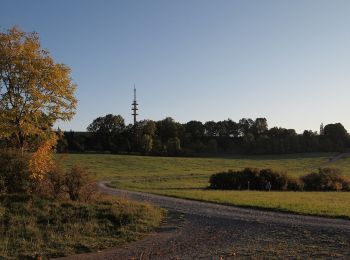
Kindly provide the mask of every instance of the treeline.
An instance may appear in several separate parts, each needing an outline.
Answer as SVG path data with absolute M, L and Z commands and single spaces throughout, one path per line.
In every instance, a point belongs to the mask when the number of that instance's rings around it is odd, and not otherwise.
M 297 134 L 295 130 L 278 127 L 269 128 L 266 118 L 248 119 L 244 118 L 236 122 L 229 119 L 217 122 L 211 121 L 203 123 L 199 121 L 192 121 L 182 124 L 169 117 L 159 121 L 145 120 L 139 122 L 135 125 L 125 125 L 124 119 L 119 115 L 110 114 L 94 120 L 88 127 L 86 132 L 75 132 L 71 131 L 62 133 L 57 148 L 58 152 L 86 152 L 91 151 L 96 152 L 129 153 L 156 155 L 167 155 L 171 156 L 178 155 L 184 156 L 214 154 L 276 154 L 310 152 L 342 152 L 350 149 L 350 136 L 341 123 L 321 125 L 319 133 L 307 129 L 301 134 Z

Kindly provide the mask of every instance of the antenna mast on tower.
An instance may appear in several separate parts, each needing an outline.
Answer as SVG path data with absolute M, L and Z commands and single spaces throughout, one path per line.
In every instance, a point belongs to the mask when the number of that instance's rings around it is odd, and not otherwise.
M 132 105 L 132 109 L 130 109 L 134 112 L 132 113 L 134 120 L 134 127 L 136 124 L 137 120 L 137 116 L 138 104 L 136 98 L 136 89 L 134 84 L 134 99 Z

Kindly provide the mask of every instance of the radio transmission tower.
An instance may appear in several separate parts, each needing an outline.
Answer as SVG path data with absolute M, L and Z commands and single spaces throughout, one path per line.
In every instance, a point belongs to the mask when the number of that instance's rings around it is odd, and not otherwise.
M 130 109 L 134 112 L 132 113 L 134 120 L 134 126 L 136 125 L 137 119 L 138 104 L 136 98 L 136 89 L 134 85 L 134 99 L 132 105 L 132 109 Z

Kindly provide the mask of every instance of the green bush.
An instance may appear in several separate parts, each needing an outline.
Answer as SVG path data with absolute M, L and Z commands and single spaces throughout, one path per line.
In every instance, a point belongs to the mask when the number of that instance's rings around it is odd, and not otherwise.
M 212 189 L 226 189 L 239 190 L 243 189 L 260 190 L 266 190 L 266 185 L 269 181 L 271 185 L 271 190 L 282 190 L 299 191 L 303 190 L 310 191 L 350 191 L 350 180 L 342 176 L 338 169 L 330 168 L 325 168 L 319 169 L 317 173 L 313 173 L 297 178 L 290 177 L 286 174 L 282 172 L 274 171 L 270 169 L 262 169 L 260 170 L 252 168 L 246 168 L 241 171 L 234 171 L 230 170 L 226 172 L 222 172 L 211 175 L 209 182 Z
M 217 189 L 239 189 L 238 176 L 239 173 L 235 172 L 231 170 L 226 171 L 228 172 L 222 172 L 211 175 L 210 180 L 210 188 Z
M 28 169 L 29 158 L 30 160 L 29 154 L 23 154 L 17 151 L 13 150 L 2 150 L 0 153 L 0 193 L 4 193 L 5 191 L 9 193 L 18 192 L 26 192 L 30 190 L 31 186 L 30 175 Z
M 302 191 L 304 187 L 304 185 L 302 181 L 298 178 L 289 177 L 288 179 L 287 188 L 286 190 L 293 191 Z
M 288 185 L 289 179 L 287 175 L 285 173 L 274 171 L 270 169 L 261 169 L 259 174 L 260 182 L 263 184 L 270 182 L 271 184 L 271 189 L 274 190 L 286 190 Z
M 284 190 L 288 189 L 289 182 L 291 188 L 293 185 L 293 189 L 298 189 L 296 186 L 297 184 L 294 179 L 289 178 L 285 173 L 274 171 L 270 169 L 264 169 L 260 170 L 253 168 L 246 168 L 241 171 L 234 171 L 230 170 L 226 172 L 222 172 L 214 174 L 210 177 L 210 188 L 217 189 L 230 189 L 239 190 L 243 189 L 260 190 L 266 190 L 266 183 L 270 182 L 272 190 Z
M 332 168 L 320 168 L 317 173 L 314 172 L 307 175 L 300 177 L 304 185 L 304 189 L 308 191 L 350 191 L 350 180 L 343 177 L 338 169 Z

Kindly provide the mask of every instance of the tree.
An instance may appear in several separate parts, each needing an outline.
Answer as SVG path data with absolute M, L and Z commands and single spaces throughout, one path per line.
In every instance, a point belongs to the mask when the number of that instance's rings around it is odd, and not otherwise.
M 210 153 L 217 153 L 218 149 L 218 145 L 216 140 L 214 139 L 210 139 L 207 144 L 207 151 Z
M 263 134 L 268 131 L 268 126 L 266 118 L 256 118 L 256 119 L 253 125 L 253 129 L 255 136 L 261 136 L 259 135 Z
M 140 121 L 137 123 L 138 127 L 139 128 L 141 133 L 140 134 L 141 136 L 145 134 L 150 136 L 153 137 L 155 136 L 156 128 L 156 123 L 154 121 L 150 120 L 142 120 L 144 121 Z
M 339 142 L 342 143 L 346 141 L 348 137 L 348 134 L 346 130 L 342 124 L 340 123 L 336 123 L 334 124 L 329 124 L 324 127 L 324 136 L 329 138 L 330 139 L 335 143 Z
M 147 154 L 152 150 L 153 146 L 153 140 L 151 136 L 147 134 L 146 134 L 142 136 L 141 141 L 141 146 L 142 152 L 143 152 Z
M 108 115 L 94 119 L 92 123 L 86 129 L 90 132 L 107 134 L 110 133 L 120 133 L 125 127 L 125 123 L 123 117 L 119 115 L 115 115 L 109 114 Z
M 320 134 L 321 136 L 324 135 L 324 127 L 323 123 L 321 123 L 320 128 Z
M 181 146 L 180 139 L 177 137 L 173 137 L 175 138 L 170 138 L 167 142 L 167 151 L 169 155 L 177 155 L 181 150 Z
M 217 124 L 217 123 L 213 121 L 209 121 L 204 124 L 204 130 L 205 128 L 204 132 L 206 136 L 211 137 L 216 137 L 218 135 Z
M 23 32 L 17 27 L 13 27 L 4 32 L 0 32 L 0 138 L 8 140 L 11 145 L 23 151 L 33 148 L 34 144 L 33 140 L 43 141 L 54 138 L 55 135 L 52 129 L 53 124 L 58 120 L 66 121 L 71 119 L 74 115 L 77 102 L 74 96 L 76 85 L 72 83 L 70 75 L 70 70 L 66 65 L 54 62 L 48 51 L 43 49 L 40 44 L 38 34 L 34 32 L 30 33 Z
M 244 136 L 251 132 L 251 130 L 254 124 L 254 121 L 252 119 L 242 118 L 241 120 L 240 118 L 238 125 L 239 123 L 239 131 L 241 136 Z
M 169 140 L 167 139 L 178 137 L 179 131 L 178 131 L 180 126 L 170 117 L 168 117 L 164 119 L 156 122 L 156 132 L 162 142 L 166 142 Z
M 203 137 L 204 133 L 204 126 L 201 121 L 196 121 L 192 120 L 194 121 L 189 121 L 189 122 L 185 124 L 185 132 L 189 134 L 190 135 L 190 139 L 194 140 L 195 139 L 199 139 Z
M 344 127 L 341 123 L 337 123 L 333 124 L 329 124 L 324 127 L 323 142 L 323 143 L 327 143 L 326 139 L 328 139 L 333 143 L 325 147 L 326 149 L 332 151 L 332 150 L 337 151 L 343 151 L 344 149 L 348 144 L 349 140 L 349 136 L 346 129 Z
M 125 129 L 125 125 L 123 117 L 119 115 L 108 114 L 108 115 L 94 119 L 93 121 L 87 128 L 88 131 L 94 133 L 94 137 L 103 150 L 113 150 L 113 152 L 118 152 L 119 148 L 121 145 L 121 134 Z

